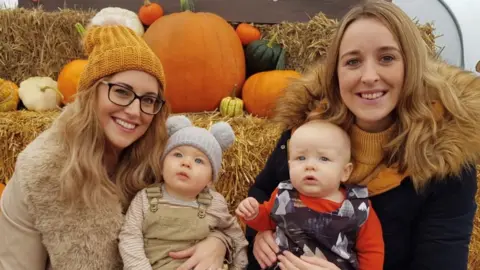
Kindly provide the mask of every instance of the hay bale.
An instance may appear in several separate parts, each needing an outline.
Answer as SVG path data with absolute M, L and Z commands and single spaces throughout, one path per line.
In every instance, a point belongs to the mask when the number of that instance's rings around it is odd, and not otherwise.
M 26 9 L 21 8 L 17 9 L 0 10 L 0 53 L 0 73 L 2 77 L 10 80 L 18 84 L 23 80 L 32 76 L 47 76 L 56 80 L 59 72 L 65 64 L 74 59 L 84 57 L 84 53 L 80 41 L 80 35 L 76 30 L 74 25 L 78 22 L 85 24 L 94 15 L 93 11 L 79 11 L 67 9 L 54 12 L 47 12 L 40 9 Z
M 2 77 L 18 84 L 23 80 L 32 76 L 49 76 L 56 80 L 62 67 L 71 60 L 85 57 L 80 41 L 80 37 L 75 28 L 75 23 L 79 22 L 86 25 L 95 14 L 96 10 L 85 10 L 63 9 L 53 12 L 47 12 L 41 9 L 20 9 L 0 10 L 0 52 L 0 73 Z M 319 13 L 308 22 L 304 23 L 283 22 L 275 25 L 256 25 L 261 31 L 263 37 L 269 39 L 274 33 L 278 34 L 277 41 L 283 45 L 286 51 L 286 68 L 301 71 L 310 63 L 324 56 L 329 41 L 334 34 L 337 21 L 327 18 L 323 13 Z M 417 23 L 418 27 L 428 45 L 433 49 L 435 37 L 433 33 L 434 29 L 431 24 L 421 25 Z
M 223 118 L 216 112 L 209 113 L 187 114 L 195 125 L 207 128 L 217 121 L 227 121 L 232 127 L 236 135 L 236 140 L 233 146 L 225 153 L 219 180 L 216 185 L 216 189 L 225 196 L 232 213 L 240 201 L 247 196 L 248 189 L 254 183 L 256 175 L 260 172 L 274 147 L 281 131 L 279 127 L 266 120 L 248 115 L 243 117 Z M 0 183 L 5 183 L 13 173 L 16 157 L 36 136 L 49 127 L 51 123 L 58 115 L 60 111 L 52 111 L 41 113 L 22 110 L 14 112 L 0 113 L 0 151 Z M 472 239 L 470 247 L 469 269 L 480 269 L 480 207 L 476 214 Z M 480 203 L 480 189 L 476 196 L 476 201 Z M 480 166 L 476 166 L 479 171 L 477 177 L 480 182 Z
M 225 152 L 222 169 L 216 187 L 226 198 L 227 202 L 234 208 L 245 196 L 249 188 L 264 165 L 268 156 L 272 150 L 280 133 L 280 127 L 266 120 L 248 115 L 243 117 L 227 118 L 223 117 L 217 112 L 210 113 L 186 114 L 198 126 L 207 128 L 212 124 L 218 121 L 226 121 L 231 125 L 236 135 L 236 140 L 233 146 Z M 8 113 L 0 113 L 0 142 L 0 167 L 0 182 L 6 183 L 13 173 L 16 157 L 36 136 L 49 127 L 51 123 L 58 115 L 59 111 L 51 111 L 42 113 L 22 110 Z
M 339 21 L 327 18 L 324 13 L 317 13 L 310 21 L 302 23 L 283 22 L 266 29 L 265 38 L 269 39 L 275 35 L 277 35 L 276 39 L 278 43 L 282 44 L 286 52 L 286 69 L 293 69 L 301 72 L 311 63 L 324 57 L 329 44 L 334 35 Z
M 17 111 L 5 113 L 0 113 L 0 183 L 6 183 L 11 176 L 12 176 L 17 155 L 37 136 L 44 130 L 50 126 L 51 123 L 59 113 L 55 111 L 40 113 L 24 110 L 21 111 Z
M 480 189 L 478 189 L 476 195 L 476 201 L 479 206 L 477 209 L 476 214 L 474 218 L 474 226 L 473 230 L 472 237 L 469 248 L 469 270 L 475 270 L 480 269 Z M 477 173 L 477 183 L 480 183 L 480 164 L 476 165 Z

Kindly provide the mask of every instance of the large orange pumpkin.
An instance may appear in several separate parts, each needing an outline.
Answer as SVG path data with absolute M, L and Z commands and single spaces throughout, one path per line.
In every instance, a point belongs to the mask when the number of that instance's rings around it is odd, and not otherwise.
M 281 95 L 288 84 L 292 79 L 301 77 L 298 72 L 291 70 L 274 70 L 270 71 L 260 72 L 253 75 L 248 78 L 243 87 L 242 94 L 246 111 L 256 116 L 263 117 L 272 117 L 272 111 L 279 96 Z
M 57 81 L 59 90 L 62 94 L 64 96 L 63 103 L 64 104 L 70 103 L 74 100 L 73 96 L 77 93 L 77 89 L 81 73 L 82 73 L 85 67 L 88 62 L 87 60 L 80 59 L 76 59 L 66 64 L 59 73 Z
M 143 38 L 161 60 L 165 70 L 166 82 L 165 96 L 174 113 L 211 111 L 218 108 L 222 99 L 231 94 L 232 87 L 236 84 L 241 89 L 245 79 L 245 59 L 242 44 L 233 27 L 225 20 L 219 16 L 211 13 L 184 11 L 163 16 L 154 22 L 146 31 Z

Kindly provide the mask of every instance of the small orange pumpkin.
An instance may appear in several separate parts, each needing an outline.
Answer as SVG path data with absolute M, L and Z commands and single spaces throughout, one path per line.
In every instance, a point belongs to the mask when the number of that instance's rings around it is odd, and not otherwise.
M 246 111 L 256 116 L 269 118 L 269 117 L 273 116 L 273 110 L 277 100 L 289 83 L 291 79 L 299 78 L 301 75 L 297 72 L 293 70 L 275 70 L 271 71 L 260 72 L 253 75 L 248 78 L 245 83 L 242 90 L 242 96 Z
M 77 92 L 77 89 L 81 74 L 85 68 L 88 62 L 89 61 L 81 59 L 77 59 L 68 63 L 63 67 L 58 76 L 57 81 L 59 90 L 62 94 L 64 98 L 63 99 L 63 105 L 74 101 L 74 96 Z
M 143 6 L 140 7 L 138 14 L 139 18 L 143 24 L 148 26 L 150 25 L 159 18 L 163 16 L 164 12 L 162 7 L 158 4 L 157 3 L 153 3 L 149 0 L 145 0 Z
M 245 23 L 241 23 L 236 27 L 236 32 L 240 39 L 242 43 L 242 45 L 247 45 L 251 42 L 257 40 L 259 40 L 261 36 L 259 29 L 249 24 Z

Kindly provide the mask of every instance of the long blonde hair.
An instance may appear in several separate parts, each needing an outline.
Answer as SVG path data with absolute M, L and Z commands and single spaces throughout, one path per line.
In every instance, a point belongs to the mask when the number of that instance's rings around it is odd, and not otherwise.
M 396 108 L 393 112 L 396 120 L 394 136 L 389 144 L 384 146 L 386 158 L 384 162 L 389 166 L 395 164 L 401 173 L 409 172 L 414 175 L 416 188 L 419 188 L 438 172 L 448 171 L 448 164 L 440 162 L 431 162 L 435 137 L 439 128 L 438 115 L 432 102 L 436 101 L 445 109 L 446 117 L 460 121 L 475 121 L 461 105 L 454 88 L 438 71 L 439 60 L 434 59 L 414 22 L 396 5 L 386 1 L 369 1 L 352 9 L 346 14 L 339 24 L 337 30 L 323 62 L 316 65 L 310 73 L 306 75 L 304 79 L 292 84 L 291 87 L 297 87 L 302 84 L 308 94 L 315 97 L 317 106 L 320 100 L 323 108 L 310 113 L 307 120 L 320 119 L 325 119 L 341 126 L 347 130 L 351 128 L 356 118 L 343 102 L 340 95 L 337 69 L 340 43 L 347 28 L 355 21 L 365 18 L 372 18 L 378 20 L 390 30 L 400 47 L 405 67 L 403 88 Z M 288 109 L 279 103 L 277 111 L 283 111 Z M 311 80 L 315 80 L 315 84 L 311 84 Z
M 74 102 L 67 106 L 57 121 L 60 127 L 60 140 L 63 145 L 68 157 L 59 176 L 61 180 L 61 196 L 69 206 L 80 204 L 82 206 L 93 207 L 106 199 L 119 199 L 125 208 L 130 202 L 136 193 L 148 184 L 153 182 L 161 177 L 161 168 L 160 159 L 167 137 L 165 122 L 170 110 L 166 103 L 161 111 L 155 115 L 150 126 L 144 135 L 131 145 L 121 152 L 113 175 L 108 175 L 104 160 L 107 149 L 104 132 L 99 122 L 96 111 L 97 95 L 99 80 L 91 87 L 87 89 L 79 89 Z

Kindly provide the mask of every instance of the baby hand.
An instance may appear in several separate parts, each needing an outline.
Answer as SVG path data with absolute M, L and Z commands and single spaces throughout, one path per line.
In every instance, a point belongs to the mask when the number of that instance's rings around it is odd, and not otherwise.
M 238 206 L 235 212 L 239 216 L 245 219 L 246 220 L 251 220 L 255 218 L 258 215 L 259 211 L 259 204 L 256 199 L 252 198 L 253 197 L 249 197 L 245 199 L 238 205 Z

